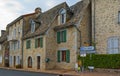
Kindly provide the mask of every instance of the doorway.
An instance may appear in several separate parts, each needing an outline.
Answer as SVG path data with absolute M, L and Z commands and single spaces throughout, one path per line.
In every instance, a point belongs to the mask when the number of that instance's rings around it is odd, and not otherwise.
M 37 56 L 37 69 L 40 69 L 40 56 Z
M 16 65 L 16 56 L 14 56 L 14 68 Z

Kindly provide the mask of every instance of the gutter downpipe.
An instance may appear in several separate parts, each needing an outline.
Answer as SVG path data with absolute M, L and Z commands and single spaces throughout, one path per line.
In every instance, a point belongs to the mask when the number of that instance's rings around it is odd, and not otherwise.
M 23 32 L 24 28 L 23 26 L 25 25 L 24 21 L 24 17 L 23 16 L 23 20 L 22 31 L 22 63 L 21 67 L 23 68 L 23 45 L 24 45 L 23 41 L 24 31 Z

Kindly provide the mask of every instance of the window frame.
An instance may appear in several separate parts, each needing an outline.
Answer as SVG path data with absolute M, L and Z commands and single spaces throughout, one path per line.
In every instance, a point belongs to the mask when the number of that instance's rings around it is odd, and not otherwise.
M 35 23 L 32 19 L 30 22 L 31 26 L 31 33 L 35 32 Z
M 62 7 L 59 11 L 59 15 L 60 17 L 58 18 L 61 18 L 57 20 L 60 20 L 60 24 L 64 24 L 66 21 L 66 10 L 63 8 Z
M 118 54 L 119 52 L 119 46 L 120 44 L 119 37 L 110 37 L 109 39 L 108 37 L 107 43 L 107 47 L 108 51 L 107 49 L 108 53 L 109 54 Z M 117 47 L 115 46 L 114 45 L 116 38 L 118 42 L 116 43 L 118 43 Z M 117 52 L 115 51 L 117 48 L 118 51 Z M 111 45 L 111 43 L 112 43 L 112 44 Z M 111 52 L 111 50 L 112 50 L 112 51 Z
M 118 24 L 120 24 L 120 11 L 118 11 Z
M 30 49 L 31 47 L 31 40 L 26 40 L 26 49 Z M 28 46 L 28 44 L 29 44 L 29 45 Z
M 59 40 L 60 38 L 60 43 L 63 42 L 61 43 L 67 42 L 67 29 L 65 29 L 57 31 L 56 36 L 56 41 L 58 42 L 57 38 L 58 36 L 57 37 L 58 32 L 60 32 L 60 36 Z M 64 39 L 64 37 L 65 39 L 64 34 L 66 30 L 66 42 Z

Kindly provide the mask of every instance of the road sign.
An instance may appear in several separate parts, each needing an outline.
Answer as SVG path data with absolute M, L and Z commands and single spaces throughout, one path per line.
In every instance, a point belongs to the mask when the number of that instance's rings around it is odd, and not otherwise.
M 90 46 L 84 47 L 85 46 L 79 48 L 81 49 L 79 50 L 83 51 L 87 51 L 94 50 L 94 46 Z

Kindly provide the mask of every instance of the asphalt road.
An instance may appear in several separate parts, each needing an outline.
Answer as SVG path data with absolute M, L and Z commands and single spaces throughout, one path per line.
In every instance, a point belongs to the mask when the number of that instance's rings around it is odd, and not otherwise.
M 50 74 L 40 73 L 29 72 L 19 71 L 11 70 L 7 69 L 9 70 L 4 69 L 0 69 L 0 76 L 58 76 L 54 74 Z

